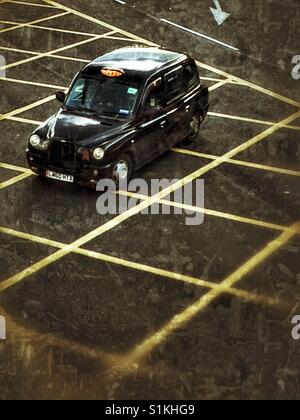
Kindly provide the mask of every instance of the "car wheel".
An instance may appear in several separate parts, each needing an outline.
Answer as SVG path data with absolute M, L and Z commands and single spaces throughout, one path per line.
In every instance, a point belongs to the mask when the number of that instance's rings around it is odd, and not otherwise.
M 184 144 L 190 145 L 196 142 L 198 138 L 201 126 L 202 120 L 203 122 L 203 117 L 200 115 L 194 115 L 190 123 L 189 128 L 189 132 L 187 137 L 184 142 Z
M 133 165 L 132 160 L 129 155 L 124 155 L 119 158 L 119 160 L 114 164 L 113 168 L 112 175 L 113 180 L 116 182 L 117 185 L 121 184 L 126 178 L 128 182 L 131 179 L 133 171 Z

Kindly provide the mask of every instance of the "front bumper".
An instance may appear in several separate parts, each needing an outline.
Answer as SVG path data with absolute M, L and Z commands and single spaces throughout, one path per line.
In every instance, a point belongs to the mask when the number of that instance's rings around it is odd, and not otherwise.
M 99 161 L 99 164 L 91 163 L 87 164 L 84 162 L 76 165 L 76 169 L 69 168 L 56 166 L 52 164 L 47 160 L 47 156 L 41 152 L 32 153 L 28 148 L 26 153 L 28 164 L 31 170 L 38 175 L 46 177 L 46 173 L 48 170 L 62 174 L 74 176 L 74 182 L 80 184 L 90 186 L 96 186 L 99 180 L 104 179 L 110 179 L 112 174 L 113 164 L 101 164 Z

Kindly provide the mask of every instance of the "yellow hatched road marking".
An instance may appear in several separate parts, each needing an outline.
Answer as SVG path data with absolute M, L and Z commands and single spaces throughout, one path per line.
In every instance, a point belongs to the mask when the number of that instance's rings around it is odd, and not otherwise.
M 55 95 L 51 95 L 51 96 L 45 98 L 37 101 L 21 108 L 14 110 L 6 114 L 4 114 L 0 115 L 0 121 L 6 119 L 10 118 L 27 111 L 46 103 L 51 101 L 55 99 Z
M 203 280 L 189 276 L 161 269 L 151 266 L 130 261 L 123 259 L 81 248 L 73 248 L 74 253 L 94 259 L 135 270 L 145 272 L 173 280 L 195 285 L 196 286 L 211 289 L 217 288 L 219 284 L 212 282 Z M 0 233 L 41 244 L 47 246 L 61 249 L 65 248 L 67 244 L 56 241 L 46 239 L 38 236 L 25 233 L 4 227 L 0 227 Z M 228 289 L 225 293 L 244 298 L 250 301 L 271 304 L 278 304 L 277 300 L 233 288 Z M 1 282 L 0 284 L 0 292 L 1 290 Z
M 10 186 L 31 176 L 32 176 L 32 173 L 23 173 L 9 180 L 2 183 L 0 183 L 0 190 L 1 190 Z
M 281 168 L 250 162 L 233 159 L 229 159 L 224 161 L 224 163 L 235 164 L 233 165 L 241 166 L 258 169 L 286 175 L 295 176 L 300 177 L 300 172 L 292 170 Z M 219 156 L 202 153 L 190 150 L 178 148 L 172 148 L 171 151 L 175 153 L 183 154 L 206 159 L 215 160 L 219 158 Z
M 35 28 L 43 30 L 56 32 L 72 34 L 78 35 L 91 37 L 95 37 L 97 35 L 101 35 L 99 34 L 95 34 L 82 32 L 70 30 L 62 29 L 58 28 L 48 27 L 37 25 L 31 25 L 29 24 L 25 26 L 27 26 L 31 28 Z
M 2 77 L 0 77 L 0 81 L 10 82 L 13 83 L 17 83 L 22 84 L 35 86 L 48 88 L 53 89 L 57 89 L 61 90 L 68 89 L 65 87 L 54 85 L 43 83 L 30 81 L 17 79 Z
M 52 6 L 44 4 L 28 2 L 24 1 L 10 0 L 6 0 L 10 3 L 13 3 L 21 5 L 31 6 L 38 7 L 46 8 L 57 9 L 57 7 Z
M 264 228 L 274 230 L 280 231 L 284 231 L 289 229 L 289 227 L 258 220 L 244 217 L 224 212 L 209 209 L 205 208 L 201 208 L 191 205 L 184 204 L 173 201 L 162 199 L 158 200 L 157 199 L 157 203 L 167 206 L 177 208 L 188 211 L 195 212 L 207 215 L 247 224 L 253 225 Z M 149 196 L 137 193 L 126 191 L 120 190 L 117 192 L 119 196 L 120 195 L 138 199 L 145 200 L 149 198 Z
M 248 141 L 244 144 L 236 148 L 202 168 L 185 177 L 159 193 L 140 203 L 131 209 L 120 215 L 96 229 L 62 249 L 32 265 L 21 272 L 2 282 L 0 290 L 4 290 L 15 285 L 24 279 L 66 256 L 72 252 L 74 248 L 80 247 L 114 228 L 130 218 L 134 216 L 171 193 L 205 174 L 206 173 L 222 164 L 227 159 L 234 157 L 237 154 L 269 136 L 269 135 L 288 124 L 300 116 L 300 110 L 297 113 L 292 115 L 281 122 L 280 122 L 278 126 L 270 128 L 259 135 Z
M 209 88 L 209 92 L 212 92 L 225 85 L 228 83 L 230 83 L 230 79 L 226 79 L 228 80 L 224 80 L 220 81 L 214 85 L 210 87 Z
M 291 99 L 267 89 L 223 71 L 201 62 L 197 60 L 197 65 L 200 67 L 229 79 L 243 85 L 247 86 L 272 97 L 276 99 L 284 102 L 294 106 L 300 109 L 300 102 Z M 78 11 L 78 10 L 60 4 L 52 0 L 44 0 L 44 2 L 48 4 L 62 9 L 80 17 L 100 25 L 116 31 L 124 35 L 146 44 L 150 46 L 160 46 L 144 38 L 140 37 L 116 27 L 98 19 Z
M 34 125 L 36 125 L 38 126 L 42 124 L 42 122 L 40 121 L 33 120 L 25 118 L 17 117 L 11 116 L 13 117 L 6 117 L 7 120 L 10 120 L 18 122 L 23 123 Z
M 125 367 L 130 367 L 138 362 L 163 342 L 174 332 L 185 325 L 207 308 L 210 304 L 224 293 L 224 290 L 234 286 L 274 254 L 281 248 L 287 244 L 296 234 L 300 232 L 299 226 L 295 225 L 285 232 L 278 238 L 271 242 L 258 253 L 235 271 L 229 276 L 216 288 L 211 290 L 196 302 L 181 313 L 173 317 L 171 321 L 147 339 L 137 346 L 122 360 Z
M 6 169 L 19 172 L 30 174 L 32 174 L 32 171 L 30 169 L 22 167 L 15 165 L 5 163 L 1 162 L 0 163 L 0 168 Z
M 221 118 L 239 121 L 248 122 L 263 125 L 274 126 L 278 125 L 276 124 L 278 123 L 261 120 L 260 120 L 244 117 L 227 114 L 212 112 L 208 112 L 208 115 L 212 117 Z M 287 125 L 285 128 L 300 131 L 300 126 Z
M 73 48 L 95 41 L 104 37 L 104 36 L 115 32 L 113 31 L 106 34 L 101 35 L 97 35 L 92 38 L 89 38 L 69 45 L 62 47 L 58 48 L 54 50 L 43 53 L 41 53 L 35 56 L 31 57 L 3 66 L 0 67 L 0 70 L 4 70 L 8 69 L 37 60 L 48 56 L 52 54 L 56 54 L 67 50 Z
M 52 19 L 64 16 L 68 14 L 70 14 L 70 12 L 64 12 L 36 20 L 30 22 L 22 23 L 16 23 L 16 25 L 12 27 L 7 28 L 0 30 L 0 34 L 3 33 L 4 33 L 21 28 L 22 28 L 29 24 L 36 24 Z

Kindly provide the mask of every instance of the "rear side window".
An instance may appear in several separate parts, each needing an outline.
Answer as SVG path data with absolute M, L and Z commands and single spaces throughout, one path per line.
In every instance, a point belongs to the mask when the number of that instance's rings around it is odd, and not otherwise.
M 185 90 L 183 76 L 182 71 L 182 67 L 180 67 L 170 72 L 165 75 L 165 97 L 168 104 L 177 98 L 183 93 L 185 93 L 184 90 Z
M 197 67 L 195 63 L 189 63 L 183 66 L 183 78 L 185 87 L 189 89 L 199 83 L 199 75 Z

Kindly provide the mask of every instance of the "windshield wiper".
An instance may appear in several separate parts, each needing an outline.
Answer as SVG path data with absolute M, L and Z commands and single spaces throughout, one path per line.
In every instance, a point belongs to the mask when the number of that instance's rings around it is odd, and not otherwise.
M 79 107 L 69 106 L 65 106 L 66 110 L 71 111 L 77 111 L 90 113 L 94 115 L 95 115 L 99 114 L 94 110 L 87 108 Z

